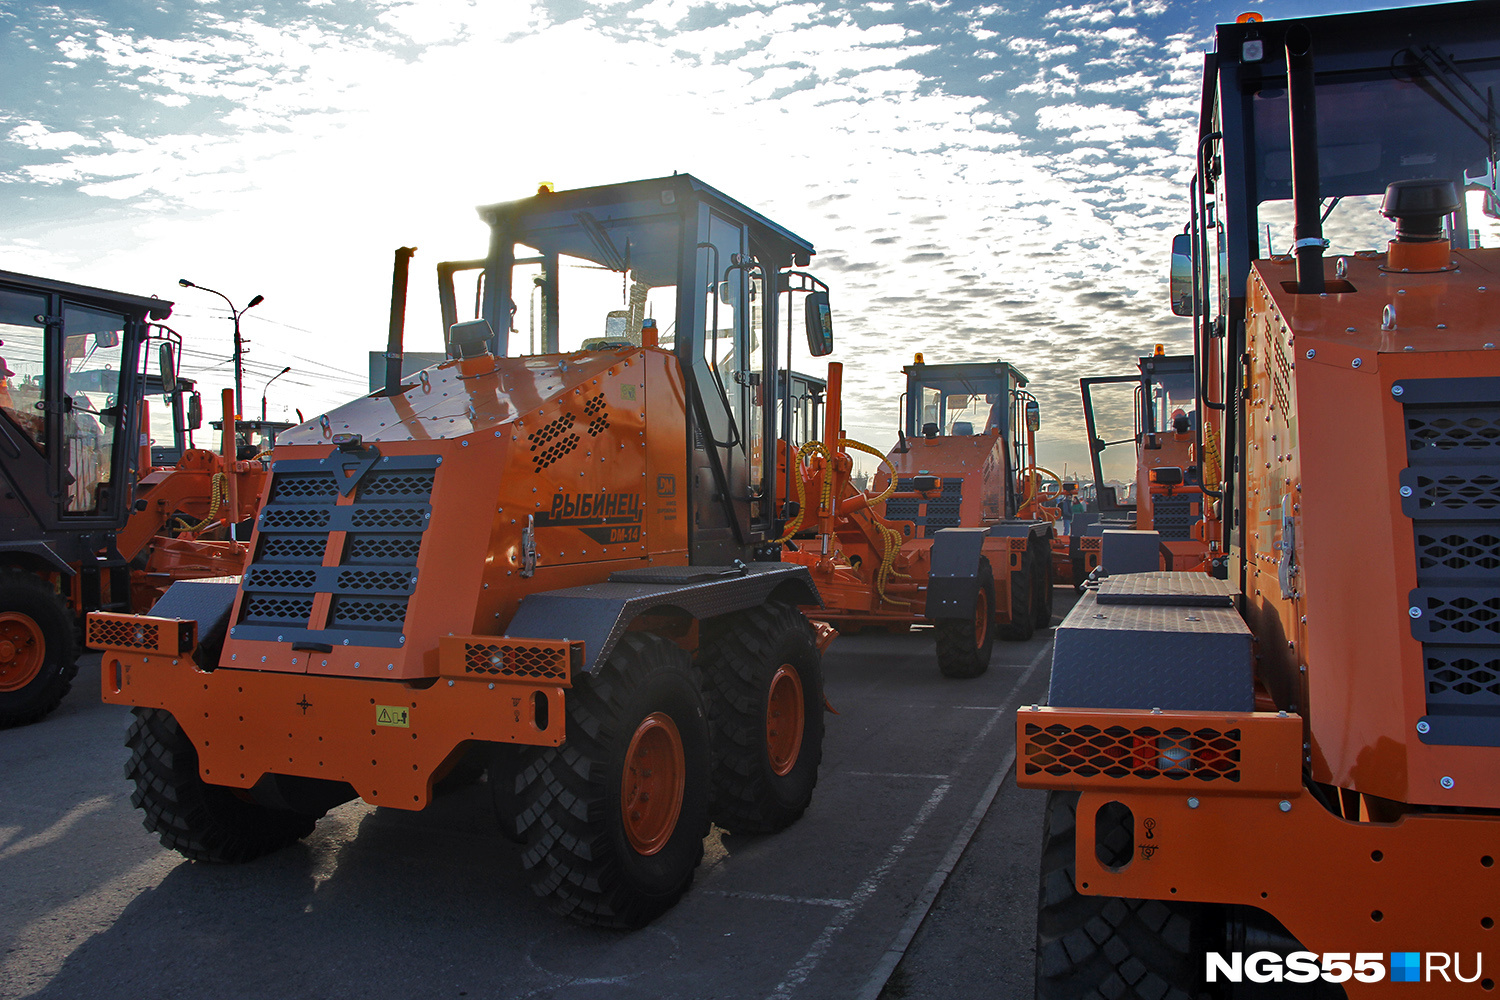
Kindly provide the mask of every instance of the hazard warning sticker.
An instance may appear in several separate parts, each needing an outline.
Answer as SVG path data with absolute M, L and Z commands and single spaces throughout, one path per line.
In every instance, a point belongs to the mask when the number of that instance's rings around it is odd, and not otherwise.
M 398 706 L 376 705 L 377 716 L 376 721 L 378 725 L 396 727 L 409 728 L 410 724 L 408 707 Z

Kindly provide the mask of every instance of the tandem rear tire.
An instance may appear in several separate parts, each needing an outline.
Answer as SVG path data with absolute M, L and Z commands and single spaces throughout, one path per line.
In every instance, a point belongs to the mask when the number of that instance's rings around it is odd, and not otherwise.
M 1043 833 L 1036 944 L 1035 1000 L 1207 1000 L 1202 962 L 1203 907 L 1194 904 L 1079 894 L 1075 885 L 1075 859 L 1077 792 L 1049 791 Z M 1103 831 L 1103 836 L 1129 840 L 1129 830 Z
M 987 558 L 981 556 L 979 561 L 974 613 L 966 619 L 938 619 L 934 626 L 938 664 L 944 677 L 963 679 L 978 677 L 986 671 L 992 654 L 996 631 L 994 619 L 995 589 L 992 569 Z
M 713 750 L 711 817 L 719 826 L 732 833 L 769 833 L 781 830 L 800 818 L 811 802 L 822 752 L 824 699 L 821 662 L 810 623 L 795 606 L 775 601 L 709 622 L 699 657 L 706 690 Z
M 35 722 L 55 709 L 69 690 L 77 671 L 78 648 L 73 616 L 60 595 L 43 579 L 23 570 L 0 570 L 0 729 Z
M 1021 568 L 1010 571 L 1010 621 L 999 626 L 997 631 L 1000 638 L 1013 642 L 1023 642 L 1032 639 L 1036 628 L 1036 563 L 1034 546 L 1029 546 L 1023 556 Z
M 1045 630 L 1051 626 L 1054 603 L 1054 567 L 1051 546 L 1046 538 L 1033 539 L 1032 549 L 1033 559 L 1032 573 L 1033 589 L 1031 599 L 1032 619 L 1035 630 Z
M 162 845 L 192 860 L 216 863 L 246 862 L 293 844 L 310 834 L 322 812 L 315 815 L 270 808 L 242 798 L 234 789 L 205 782 L 200 775 L 197 750 L 171 713 L 160 709 L 136 707 L 125 745 L 133 751 L 125 773 L 137 786 L 130 801 L 144 812 L 143 826 L 159 835 Z
M 623 928 L 641 927 L 676 903 L 690 885 L 708 832 L 710 749 L 707 715 L 699 683 L 687 653 L 670 640 L 647 633 L 626 633 L 606 662 L 574 680 L 567 702 L 566 741 L 562 746 L 530 749 L 517 780 L 518 832 L 526 839 L 521 861 L 534 890 L 557 913 L 587 924 Z

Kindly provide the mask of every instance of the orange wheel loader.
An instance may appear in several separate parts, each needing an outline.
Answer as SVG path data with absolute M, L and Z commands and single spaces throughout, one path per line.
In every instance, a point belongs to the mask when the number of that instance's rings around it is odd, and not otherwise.
M 377 806 L 422 810 L 445 774 L 483 762 L 503 831 L 518 842 L 532 887 L 554 910 L 592 925 L 639 926 L 671 906 L 690 885 L 711 819 L 732 832 L 772 832 L 793 823 L 811 803 L 824 734 L 820 634 L 797 608 L 820 602 L 806 569 L 778 562 L 780 390 L 799 313 L 813 355 L 833 347 L 827 287 L 803 270 L 814 251 L 806 241 L 687 174 L 536 196 L 479 210 L 491 233 L 486 257 L 437 265 L 449 360 L 402 379 L 405 292 L 413 248 L 396 251 L 386 386 L 280 435 L 241 580 L 174 584 L 149 616 L 93 615 L 88 638 L 103 655 L 103 698 L 135 708 L 129 769 L 146 827 L 189 859 L 243 862 L 303 838 L 329 808 L 357 796 Z M 537 338 L 538 353 L 514 356 L 509 349 L 520 328 Z
M 245 547 L 162 530 L 166 519 L 177 513 L 204 514 L 216 495 L 208 477 L 155 467 L 146 397 L 161 397 L 173 419 L 160 425 L 159 457 L 181 465 L 215 461 L 213 454 L 183 449 L 189 425 L 181 411 L 185 385 L 175 376 L 181 338 L 159 323 L 170 315 L 172 302 L 10 272 L 0 272 L 0 503 L 0 728 L 37 721 L 60 703 L 76 675 L 82 614 L 97 609 L 144 610 L 171 579 L 239 572 Z M 160 372 L 145 372 L 152 342 L 158 343 Z
M 1224 534 L 1227 580 L 1191 572 L 1118 572 L 1107 536 L 1101 579 L 1057 629 L 1048 703 L 1017 713 L 1017 783 L 1048 790 L 1038 911 L 1036 994 L 1042 1000 L 1085 997 L 1489 996 L 1500 974 L 1500 560 L 1500 310 L 1500 250 L 1479 246 L 1477 211 L 1495 212 L 1500 141 L 1493 94 L 1500 88 L 1500 4 L 1484 1 L 1264 22 L 1256 14 L 1220 27 L 1206 65 L 1188 229 L 1176 242 L 1172 303 L 1194 321 L 1194 435 L 1218 434 L 1218 467 L 1197 477 Z M 1214 460 L 1199 436 L 1195 458 Z

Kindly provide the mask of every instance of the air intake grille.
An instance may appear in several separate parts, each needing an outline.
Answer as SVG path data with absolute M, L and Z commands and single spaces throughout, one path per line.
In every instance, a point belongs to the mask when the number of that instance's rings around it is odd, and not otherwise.
M 1418 731 L 1424 743 L 1444 745 L 1500 746 L 1500 564 L 1500 378 L 1404 380 L 1392 392 L 1401 400 L 1409 466 L 1400 473 L 1402 512 L 1411 519 L 1418 587 L 1409 594 L 1410 628 L 1423 646 L 1423 674 L 1427 713 Z
M 563 414 L 529 435 L 531 455 L 536 472 L 548 467 L 575 449 L 580 440 L 579 435 L 573 432 L 573 417 L 569 414 Z
M 256 556 L 244 574 L 240 612 L 232 634 L 235 638 L 367 646 L 399 646 L 408 604 L 416 584 L 423 536 L 432 518 L 430 501 L 438 465 L 437 456 L 381 457 L 363 475 L 348 498 L 340 498 L 334 476 L 319 460 L 287 460 L 274 465 L 269 499 L 260 516 Z M 328 594 L 327 612 L 317 611 L 319 594 Z M 325 462 L 339 461 L 336 451 Z

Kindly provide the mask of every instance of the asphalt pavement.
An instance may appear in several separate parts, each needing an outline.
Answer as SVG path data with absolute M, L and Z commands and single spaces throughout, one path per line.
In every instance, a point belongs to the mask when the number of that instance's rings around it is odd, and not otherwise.
M 97 657 L 89 657 L 62 708 L 40 723 L 0 733 L 0 899 L 0 998 L 402 998 L 777 1000 L 788 998 L 995 1000 L 1029 997 L 1042 795 L 1014 788 L 1014 710 L 1044 697 L 1050 658 L 1050 630 L 1025 643 L 997 643 L 988 673 L 974 680 L 947 680 L 937 670 L 931 631 L 918 631 L 840 636 L 824 659 L 830 715 L 819 785 L 809 813 L 783 833 L 755 838 L 712 833 L 693 888 L 677 906 L 644 930 L 626 933 L 579 927 L 551 914 L 524 884 L 516 848 L 496 832 L 483 784 L 459 790 L 417 814 L 352 802 L 331 812 L 305 842 L 244 866 L 196 865 L 163 848 L 142 828 L 123 774 L 128 710 L 99 702 Z M 1058 588 L 1057 616 L 1071 605 L 1067 588 Z

